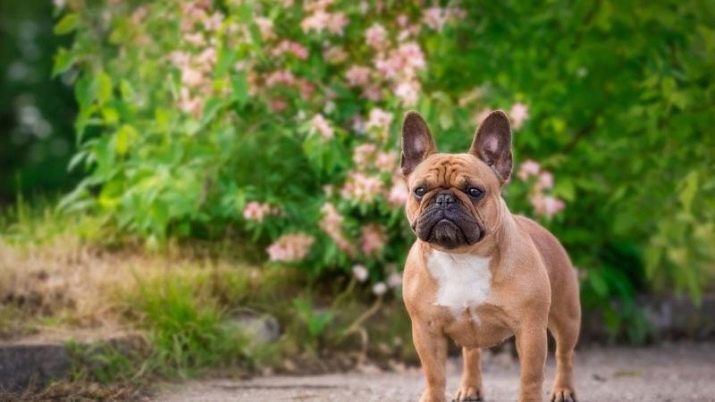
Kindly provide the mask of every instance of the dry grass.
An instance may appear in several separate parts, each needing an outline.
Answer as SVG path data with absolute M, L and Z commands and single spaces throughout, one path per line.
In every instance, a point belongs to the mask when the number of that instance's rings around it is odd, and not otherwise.
M 374 299 L 347 286 L 347 278 L 341 277 L 328 281 L 313 281 L 301 271 L 284 267 L 266 267 L 255 264 L 258 247 L 249 243 L 241 249 L 241 242 L 201 244 L 170 244 L 158 251 L 149 251 L 146 247 L 125 241 L 118 243 L 111 233 L 103 233 L 99 222 L 90 217 L 77 218 L 56 216 L 49 213 L 21 216 L 20 210 L 12 225 L 0 220 L 0 340 L 77 341 L 104 339 L 139 330 L 150 345 L 151 353 L 135 362 L 115 355 L 101 374 L 87 372 L 83 378 L 29 391 L 22 397 L 31 400 L 62 399 L 85 400 L 115 400 L 142 399 L 144 386 L 136 383 L 153 376 L 192 375 L 197 370 L 223 366 L 254 371 L 267 367 L 302 372 L 314 361 L 318 368 L 326 369 L 321 361 L 338 350 L 357 351 L 364 357 L 368 342 L 355 336 L 338 337 L 357 320 L 366 335 L 369 325 L 371 353 L 389 359 L 410 349 L 403 340 L 407 321 L 396 305 L 384 306 L 369 324 L 359 319 Z M 227 323 L 240 315 L 270 313 L 281 323 L 282 335 L 278 341 L 268 345 L 251 345 Z M 308 336 L 314 315 L 330 309 L 335 319 L 320 334 Z M 311 314 L 298 315 L 294 301 L 303 300 Z M 352 364 L 335 363 L 340 367 Z M 361 361 L 350 357 L 349 362 Z
M 192 250 L 169 249 L 161 253 L 149 253 L 138 247 L 127 248 L 117 251 L 86 244 L 77 236 L 61 236 L 51 241 L 36 245 L 22 245 L 10 244 L 0 239 L 0 338 L 8 339 L 37 333 L 54 334 L 66 338 L 66 333 L 75 334 L 85 330 L 108 332 L 123 331 L 127 325 L 127 314 L 131 312 L 130 300 L 137 292 L 140 284 L 165 282 L 170 276 L 199 284 L 211 275 L 230 276 L 229 283 L 238 286 L 260 280 L 261 275 L 258 269 L 227 259 L 212 259 Z

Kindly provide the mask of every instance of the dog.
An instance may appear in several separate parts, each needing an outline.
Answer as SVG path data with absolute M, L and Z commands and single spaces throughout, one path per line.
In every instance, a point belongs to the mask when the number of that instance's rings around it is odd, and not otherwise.
M 564 248 L 551 233 L 533 220 L 511 213 L 501 195 L 501 189 L 509 181 L 512 171 L 511 129 L 507 114 L 495 110 L 481 123 L 467 153 L 453 154 L 438 153 L 427 123 L 417 112 L 408 112 L 403 121 L 401 167 L 409 192 L 405 210 L 411 228 L 417 237 L 406 259 L 403 284 L 403 299 L 412 323 L 412 337 L 424 371 L 426 386 L 420 400 L 424 402 L 445 401 L 445 367 L 449 337 L 462 347 L 463 373 L 454 401 L 481 401 L 484 395 L 480 365 L 480 349 L 494 346 L 514 335 L 520 364 L 520 382 L 519 401 L 542 401 L 548 329 L 556 340 L 556 376 L 550 400 L 560 402 L 575 401 L 572 360 L 580 329 L 581 313 L 577 275 Z

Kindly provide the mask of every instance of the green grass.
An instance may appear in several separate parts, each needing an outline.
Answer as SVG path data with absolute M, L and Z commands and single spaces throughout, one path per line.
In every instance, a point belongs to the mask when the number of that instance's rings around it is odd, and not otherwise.
M 103 223 L 103 218 L 94 215 L 81 213 L 63 213 L 56 208 L 57 202 L 56 197 L 39 197 L 30 202 L 26 201 L 19 195 L 17 201 L 13 204 L 0 210 L 0 241 L 17 246 L 34 246 L 43 245 L 64 237 L 73 237 L 99 244 L 106 244 L 110 239 L 117 238 Z

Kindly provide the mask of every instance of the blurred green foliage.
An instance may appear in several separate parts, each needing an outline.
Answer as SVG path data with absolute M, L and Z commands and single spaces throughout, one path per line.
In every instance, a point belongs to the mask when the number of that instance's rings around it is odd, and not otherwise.
M 69 1 L 55 32 L 74 35 L 74 43 L 55 54 L 56 74 L 79 74 L 74 86 L 80 109 L 76 124 L 80 148 L 71 166 L 85 166 L 89 175 L 62 205 L 69 209 L 91 208 L 110 218 L 118 228 L 156 243 L 171 237 L 217 238 L 236 233 L 250 235 L 260 244 L 274 243 L 273 259 L 288 261 L 283 234 L 304 233 L 315 238 L 307 255 L 294 258 L 315 273 L 345 270 L 355 263 L 366 264 L 373 282 L 386 280 L 390 262 L 401 262 L 411 237 L 400 211 L 383 191 L 367 201 L 344 195 L 358 173 L 375 179 L 375 187 L 399 185 L 389 172 L 361 169 L 353 151 L 361 144 L 370 144 L 388 156 L 396 151 L 400 114 L 407 108 L 417 108 L 431 124 L 442 151 L 462 151 L 468 146 L 480 110 L 527 104 L 529 117 L 514 136 L 517 162 L 533 158 L 557 177 L 551 194 L 566 201 L 566 210 L 552 219 L 540 219 L 561 238 L 584 275 L 584 305 L 605 310 L 609 326 L 615 330 L 638 314 L 634 303 L 637 292 L 656 289 L 685 291 L 697 300 L 712 282 L 715 265 L 715 159 L 715 138 L 710 131 L 715 124 L 715 5 L 710 1 L 592 2 L 553 1 L 542 3 L 467 1 L 457 4 L 465 13 L 457 13 L 439 30 L 420 25 L 425 13 L 420 7 L 389 4 L 381 10 L 346 4 L 331 6 L 329 13 L 343 13 L 349 19 L 342 35 L 300 27 L 313 11 L 296 5 L 288 8 L 268 2 L 200 2 L 193 8 L 173 2 L 91 4 Z M 369 101 L 343 78 L 353 65 L 375 66 L 379 57 L 365 41 L 365 32 L 378 23 L 388 28 L 387 58 L 406 43 L 417 43 L 426 57 L 426 68 L 403 80 L 421 93 L 414 106 L 388 75 L 371 73 L 381 95 Z M 514 180 L 504 194 L 516 212 L 533 213 L 527 201 L 532 184 Z M 360 133 L 354 116 L 366 119 L 377 109 L 393 115 L 383 139 L 378 126 Z M 306 57 L 286 51 L 276 56 L 282 37 L 306 49 Z M 326 205 L 335 206 L 338 231 L 326 230 Z M 366 227 L 379 239 L 376 253 L 365 247 Z M 261 203 L 260 218 L 245 214 L 251 202 Z M 271 73 L 287 71 L 282 84 L 269 85 Z M 348 56 L 339 61 L 327 52 L 337 46 Z M 273 39 L 262 31 L 264 21 L 272 22 Z M 314 117 L 326 115 L 328 130 Z
M 51 76 L 53 55 L 58 46 L 68 43 L 70 38 L 56 36 L 53 32 L 54 21 L 51 2 L 43 0 L 0 1 L 0 104 L 0 203 L 14 201 L 16 192 L 45 194 L 68 190 L 77 179 L 77 175 L 68 175 L 67 164 L 75 149 L 75 138 L 72 121 L 77 113 L 71 87 L 72 75 L 68 75 L 65 80 L 53 80 Z
M 519 158 L 532 157 L 558 172 L 557 193 L 569 202 L 563 221 L 550 225 L 569 250 L 577 265 L 587 270 L 584 293 L 586 304 L 603 306 L 602 299 L 613 295 L 629 300 L 648 282 L 657 288 L 685 290 L 697 300 L 712 281 L 715 268 L 715 136 L 711 131 L 715 123 L 715 4 L 707 1 L 665 1 L 645 3 L 633 1 L 608 1 L 575 3 L 555 1 L 547 5 L 516 2 L 493 4 L 481 2 L 470 8 L 471 24 L 464 24 L 452 46 L 432 48 L 434 59 L 460 54 L 434 78 L 452 91 L 462 87 L 465 81 L 487 82 L 490 91 L 512 93 L 528 101 L 533 121 L 527 132 L 515 138 Z

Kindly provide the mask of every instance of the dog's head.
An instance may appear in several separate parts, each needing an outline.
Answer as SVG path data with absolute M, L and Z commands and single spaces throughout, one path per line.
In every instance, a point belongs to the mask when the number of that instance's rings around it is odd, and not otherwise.
M 438 153 L 427 124 L 419 114 L 410 111 L 406 116 L 402 128 L 402 145 L 401 166 L 410 193 L 406 206 L 406 213 L 412 229 L 420 239 L 440 249 L 451 250 L 476 244 L 486 237 L 499 223 L 501 202 L 500 188 L 508 180 L 512 171 L 511 132 L 507 114 L 496 110 L 484 120 L 476 132 L 472 145 L 467 153 L 453 154 Z

